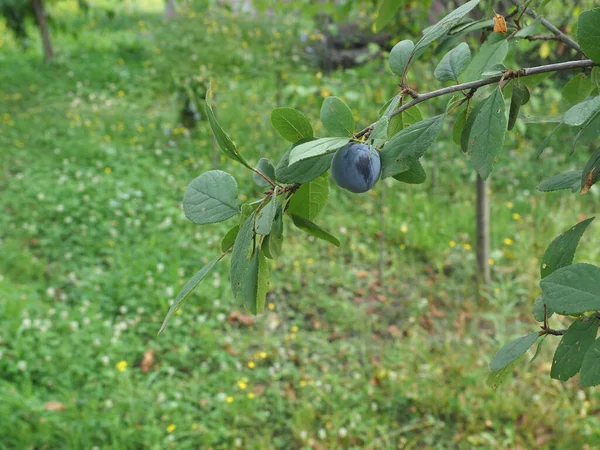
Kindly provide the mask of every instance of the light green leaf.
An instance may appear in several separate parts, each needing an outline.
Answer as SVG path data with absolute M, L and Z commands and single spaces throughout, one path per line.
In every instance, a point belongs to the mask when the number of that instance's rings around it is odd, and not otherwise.
M 223 238 L 221 242 L 221 249 L 224 253 L 225 252 L 230 249 L 233 244 L 234 244 L 240 228 L 240 224 L 237 224 L 231 228 L 226 234 Z
M 374 128 L 369 137 L 371 144 L 377 148 L 379 148 L 387 141 L 387 137 L 389 122 L 388 117 L 382 116 L 377 122 Z
M 515 35 L 515 37 L 527 37 L 535 34 L 538 33 L 541 27 L 541 17 L 536 17 L 530 24 L 523 28 L 518 31 Z
M 580 383 L 582 387 L 588 387 L 600 384 L 600 337 L 590 346 L 584 357 L 581 368 Z
M 293 165 L 300 161 L 334 152 L 348 143 L 350 140 L 349 138 L 333 137 L 321 138 L 301 144 L 291 150 L 289 157 L 289 166 Z
M 398 181 L 410 184 L 421 184 L 425 182 L 427 177 L 426 173 L 423 167 L 419 161 L 418 161 L 410 167 L 408 171 L 402 172 L 392 177 Z
M 392 176 L 410 169 L 423 155 L 428 148 L 432 145 L 441 130 L 445 114 L 441 114 L 432 118 L 424 120 L 408 127 L 403 129 L 391 138 L 380 153 L 382 168 L 382 178 Z
M 230 138 L 217 121 L 211 106 L 208 101 L 208 97 L 210 90 L 210 85 L 206 93 L 205 110 L 211 129 L 219 146 L 226 156 L 241 163 L 246 167 L 250 168 L 249 164 L 245 160 L 238 151 Z
M 600 8 L 595 8 L 590 10 L 582 12 L 578 19 L 577 34 L 577 40 L 586 56 L 600 65 Z
M 181 306 L 183 302 L 184 302 L 197 286 L 220 260 L 222 256 L 219 256 L 207 264 L 201 269 L 188 281 L 180 292 L 171 306 L 164 320 L 158 333 L 159 334 L 163 331 L 172 316 Z
M 458 82 L 459 77 L 469 64 L 471 59 L 471 53 L 468 44 L 463 42 L 446 54 L 444 56 L 434 71 L 434 75 L 440 82 L 453 81 Z
M 334 153 L 330 153 L 323 155 L 303 160 L 289 166 L 289 157 L 293 148 L 302 144 L 313 140 L 313 139 L 308 140 L 302 140 L 292 146 L 283 156 L 281 160 L 275 169 L 275 176 L 277 181 L 287 184 L 295 184 L 293 183 L 303 184 L 307 183 L 318 177 L 328 170 L 329 170 Z
M 574 105 L 583 101 L 589 96 L 592 90 L 592 84 L 591 79 L 584 74 L 581 73 L 574 76 L 566 83 L 561 92 L 562 98 L 571 105 Z
M 466 82 L 480 79 L 485 71 L 496 64 L 502 63 L 508 54 L 509 44 L 503 36 L 499 37 L 499 33 L 493 33 L 481 47 L 479 51 L 474 55 L 469 65 L 463 75 L 461 81 Z
M 541 261 L 540 268 L 540 273 L 542 279 L 559 269 L 571 265 L 573 262 L 577 247 L 582 236 L 588 227 L 594 219 L 594 216 L 578 223 L 554 239 L 548 247 Z
M 527 351 L 534 343 L 538 339 L 539 335 L 538 331 L 534 331 L 507 344 L 498 351 L 493 357 L 490 363 L 490 368 L 493 372 L 499 370 L 505 367 L 517 359 Z
M 378 32 L 383 29 L 392 18 L 403 2 L 403 0 L 381 0 L 378 8 L 377 15 L 375 22 L 375 30 Z
M 595 318 L 583 318 L 574 321 L 563 336 L 559 344 L 556 349 L 553 359 L 551 371 L 551 378 L 566 381 L 577 374 L 581 368 L 586 353 L 596 338 L 598 327 L 598 320 Z
M 201 175 L 193 180 L 188 187 L 184 196 L 183 206 L 186 217 L 193 222 L 197 224 L 206 224 L 220 222 L 226 220 L 239 213 L 239 209 L 237 199 L 237 184 L 234 178 L 228 173 L 218 170 L 212 170 Z
M 230 280 L 233 294 L 235 298 L 241 301 L 240 292 L 242 288 L 242 284 L 248 270 L 250 261 L 249 258 L 249 250 L 255 236 L 254 228 L 255 214 L 254 210 L 242 224 L 234 244 L 230 264 Z
M 265 175 L 272 180 L 276 179 L 275 178 L 275 170 L 272 165 L 270 161 L 266 158 L 261 158 L 257 164 L 256 169 Z M 262 187 L 271 186 L 271 184 L 265 179 L 253 171 L 253 179 L 256 185 Z
M 422 114 L 417 106 L 414 106 L 409 109 L 391 118 L 388 128 L 388 138 L 391 139 L 395 135 L 401 130 L 407 127 L 423 120 Z
M 564 123 L 571 126 L 580 126 L 589 120 L 600 111 L 600 96 L 597 96 L 577 104 L 570 108 L 565 114 L 563 120 Z
M 569 315 L 574 315 L 596 310 L 600 310 L 600 268 L 591 264 L 579 263 L 560 268 L 543 279 L 540 283 L 544 298 L 550 308 L 558 314 Z
M 292 219 L 294 225 L 298 228 L 319 239 L 329 242 L 338 247 L 341 245 L 340 241 L 334 236 L 324 230 L 314 223 L 304 217 L 293 214 L 288 213 Z
M 410 40 L 404 40 L 397 43 L 392 49 L 389 56 L 389 64 L 391 69 L 393 73 L 399 76 L 402 76 L 405 70 L 410 58 L 414 48 L 414 43 Z
M 292 108 L 283 107 L 274 109 L 271 114 L 271 123 L 274 129 L 285 139 L 293 143 L 294 143 L 302 139 L 313 138 L 313 129 L 307 118 L 300 112 Z
M 490 372 L 487 378 L 486 383 L 488 387 L 495 389 L 504 384 L 507 380 L 509 375 L 512 374 L 518 358 L 516 360 L 502 368 L 501 369 Z
M 334 136 L 346 136 L 351 137 L 354 131 L 354 117 L 350 108 L 340 99 L 336 97 L 327 97 L 323 102 L 320 114 L 321 121 L 327 130 Z
M 517 81 L 513 86 L 510 109 L 509 111 L 508 130 L 512 130 L 516 123 L 521 106 L 527 104 L 530 98 L 530 94 L 528 88 Z
M 329 182 L 327 173 L 306 184 L 303 184 L 293 195 L 288 205 L 287 212 L 293 214 L 301 216 L 311 220 L 315 218 L 323 208 L 327 202 L 329 191 Z
M 503 146 L 507 125 L 504 98 L 500 89 L 496 88 L 492 94 L 478 105 L 471 115 L 473 116 L 472 125 L 469 131 L 468 138 L 468 151 L 471 155 L 471 160 L 474 168 L 485 181 L 491 172 L 494 164 Z M 468 122 L 471 120 L 469 116 Z
M 579 183 L 583 172 L 580 170 L 572 170 L 551 177 L 551 178 L 545 180 L 537 186 L 537 189 L 542 192 L 549 192 L 566 189 L 571 189 L 575 183 Z
M 480 0 L 471 0 L 451 12 L 436 24 L 424 30 L 423 37 L 417 42 L 413 51 L 414 57 L 416 58 L 420 57 L 431 43 L 447 34 L 452 28 L 460 22 L 462 18 L 466 15 L 479 4 Z
M 536 152 L 536 158 L 539 158 L 548 145 L 550 140 L 563 123 L 561 121 L 546 137 L 538 148 Z
M 592 82 L 593 88 L 600 89 L 600 66 L 596 66 L 592 68 L 592 69 L 590 77 Z
M 272 225 L 277 211 L 281 206 L 281 202 L 277 198 L 273 197 L 271 201 L 265 206 L 260 210 L 256 214 L 255 226 L 255 230 L 257 234 L 263 235 L 267 235 L 271 233 Z

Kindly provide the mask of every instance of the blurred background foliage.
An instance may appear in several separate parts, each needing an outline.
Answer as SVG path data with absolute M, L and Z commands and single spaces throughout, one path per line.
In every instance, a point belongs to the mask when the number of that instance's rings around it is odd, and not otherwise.
M 323 97 L 336 94 L 351 106 L 360 127 L 375 121 L 380 106 L 397 92 L 397 82 L 387 65 L 387 51 L 400 39 L 412 39 L 451 8 L 453 2 L 407 1 L 385 29 L 373 35 L 374 1 L 321 2 L 215 1 L 54 1 L 45 3 L 56 56 L 45 65 L 34 20 L 25 18 L 25 35 L 14 34 L 7 19 L 0 21 L 0 345 L 0 448 L 406 448 L 594 448 L 600 437 L 598 391 L 579 388 L 577 379 L 564 384 L 548 378 L 552 345 L 533 363 L 517 366 L 518 377 L 495 392 L 485 385 L 490 353 L 534 324 L 529 310 L 539 291 L 539 260 L 551 238 L 599 209 L 598 189 L 582 197 L 565 192 L 542 194 L 534 189 L 540 181 L 570 168 L 582 168 L 595 144 L 580 142 L 571 156 L 569 130 L 559 130 L 538 161 L 535 152 L 567 106 L 560 93 L 571 74 L 562 73 L 543 80 L 535 88 L 492 176 L 492 284 L 480 291 L 475 281 L 474 230 L 475 172 L 451 137 L 450 124 L 424 160 L 430 178 L 425 185 L 409 186 L 387 179 L 371 192 L 358 197 L 334 187 L 319 223 L 342 238 L 341 250 L 286 229 L 285 254 L 275 268 L 266 314 L 249 318 L 232 300 L 225 264 L 206 280 L 158 339 L 155 335 L 173 297 L 198 267 L 215 257 L 228 224 L 200 228 L 185 220 L 180 204 L 189 180 L 216 165 L 237 177 L 243 201 L 261 193 L 241 166 L 217 154 L 202 110 L 191 105 L 211 80 L 217 117 L 251 162 L 265 156 L 276 162 L 289 146 L 270 128 L 269 113 L 276 106 L 292 106 L 310 118 L 319 134 L 318 114 Z M 513 43 L 506 65 L 513 68 L 569 59 L 568 50 L 555 42 Z M 578 14 L 595 2 L 550 0 L 540 12 L 572 36 Z M 432 74 L 449 41 L 416 64 L 408 80 L 421 92 L 439 87 Z M 598 262 L 600 238 L 597 224 L 584 236 L 576 260 Z M 491 19 L 492 9 L 508 15 L 510 2 L 485 2 L 472 18 Z M 447 98 L 421 106 L 425 117 L 440 113 Z M 480 30 L 464 35 L 473 50 L 480 44 Z

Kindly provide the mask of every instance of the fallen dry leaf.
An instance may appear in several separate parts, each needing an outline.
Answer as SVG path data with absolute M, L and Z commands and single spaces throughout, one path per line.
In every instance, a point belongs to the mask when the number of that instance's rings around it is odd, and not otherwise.
M 141 364 L 141 369 L 143 373 L 148 373 L 152 367 L 152 366 L 154 362 L 153 350 L 149 349 L 144 353 L 143 358 Z
M 238 323 L 244 325 L 249 326 L 254 324 L 254 319 L 251 315 L 246 315 L 237 310 L 235 310 L 229 314 L 228 319 L 229 323 L 232 324 Z
M 62 411 L 66 410 L 66 406 L 63 403 L 54 401 L 49 401 L 51 402 L 46 402 L 44 405 L 44 409 L 48 411 Z

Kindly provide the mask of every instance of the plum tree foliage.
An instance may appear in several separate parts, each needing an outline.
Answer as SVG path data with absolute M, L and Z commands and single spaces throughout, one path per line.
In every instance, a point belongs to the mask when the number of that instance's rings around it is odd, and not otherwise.
M 527 26 L 522 26 L 531 3 L 516 7 L 505 26 L 495 28 L 478 50 L 459 40 L 472 30 L 485 30 L 494 25 L 492 20 L 471 21 L 468 16 L 481 0 L 470 0 L 424 30 L 418 41 L 403 40 L 392 49 L 389 62 L 391 71 L 399 77 L 399 93 L 381 107 L 378 121 L 360 131 L 355 130 L 355 115 L 340 98 L 330 97 L 324 100 L 319 117 L 328 135 L 316 137 L 309 119 L 293 108 L 276 108 L 271 115 L 271 125 L 289 146 L 276 164 L 263 157 L 255 166 L 246 160 L 216 118 L 207 92 L 205 108 L 207 118 L 216 140 L 224 154 L 247 168 L 258 185 L 267 188 L 263 198 L 240 205 L 237 182 L 230 174 L 217 170 L 204 173 L 190 183 L 183 202 L 185 215 L 196 224 L 208 224 L 229 220 L 234 222 L 222 241 L 222 253 L 197 272 L 175 299 L 160 330 L 212 268 L 229 253 L 231 286 L 235 299 L 253 314 L 262 314 L 269 287 L 270 260 L 280 256 L 284 237 L 284 219 L 316 238 L 340 246 L 340 240 L 314 222 L 327 202 L 329 192 L 328 169 L 339 186 L 357 193 L 371 189 L 380 178 L 392 177 L 402 183 L 424 183 L 425 175 L 420 161 L 454 115 L 451 136 L 471 160 L 473 168 L 486 180 L 501 157 L 505 135 L 516 123 L 520 109 L 530 98 L 530 87 L 545 74 L 567 70 L 576 72 L 562 93 L 570 107 L 563 116 L 561 124 L 574 130 L 576 140 L 584 133 L 588 142 L 600 137 L 600 39 L 600 8 L 582 12 L 578 20 L 577 43 L 546 21 L 540 21 L 578 56 L 572 61 L 510 70 L 503 65 L 511 40 L 519 38 L 535 39 L 540 19 Z M 600 384 L 600 338 L 596 339 L 600 316 L 600 267 L 583 263 L 573 264 L 575 252 L 581 237 L 593 218 L 589 218 L 566 230 L 549 245 L 541 261 L 541 296 L 534 301 L 532 312 L 541 327 L 502 347 L 491 359 L 488 385 L 498 387 L 529 348 L 551 336 L 562 336 L 552 363 L 551 377 L 564 381 L 581 372 L 580 382 L 584 386 Z M 424 55 L 433 43 L 452 37 L 453 46 L 441 59 L 433 75 L 446 86 L 431 92 L 419 93 L 409 87 L 406 80 L 413 62 Z M 585 194 L 600 178 L 600 152 L 596 152 L 581 170 L 554 175 L 539 186 L 540 191 L 569 190 Z M 435 117 L 423 118 L 417 107 L 418 103 L 446 95 L 451 96 L 445 110 Z M 548 323 L 553 315 L 577 316 L 567 330 L 553 330 Z M 393 16 L 401 1 L 383 0 L 378 11 Z M 497 23 L 500 19 L 494 11 L 486 11 Z M 379 26 L 385 25 L 386 17 L 376 19 Z

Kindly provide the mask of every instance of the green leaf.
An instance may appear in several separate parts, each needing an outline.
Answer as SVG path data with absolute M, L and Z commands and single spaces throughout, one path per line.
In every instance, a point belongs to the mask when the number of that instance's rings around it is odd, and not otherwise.
M 180 292 L 171 306 L 164 320 L 158 333 L 159 334 L 163 331 L 171 317 L 179 308 L 197 286 L 220 260 L 222 256 L 219 256 L 207 264 L 201 269 L 188 281 Z
M 292 108 L 283 107 L 274 109 L 271 114 L 271 123 L 273 127 L 281 137 L 293 143 L 294 143 L 302 139 L 313 138 L 313 129 L 307 118 L 300 112 Z
M 583 171 L 581 179 L 581 194 L 587 193 L 592 186 L 597 182 L 600 177 L 600 150 L 597 150 L 590 158 L 586 164 Z
M 241 287 L 238 295 L 242 300 L 244 305 L 249 312 L 254 315 L 260 314 L 264 311 L 264 307 L 266 296 L 270 286 L 269 277 L 270 268 L 264 254 L 260 249 L 256 249 L 249 262 L 246 274 L 241 281 Z
M 471 125 L 468 136 L 468 151 L 471 155 L 471 160 L 474 168 L 485 181 L 491 172 L 494 164 L 503 146 L 507 125 L 504 98 L 500 89 L 496 88 L 494 92 L 477 106 L 471 115 L 474 116 Z M 467 122 L 472 121 L 470 116 Z
M 571 107 L 565 114 L 563 120 L 564 123 L 571 126 L 580 126 L 589 120 L 600 111 L 600 96 L 597 96 Z
M 574 138 L 572 144 L 572 152 L 574 151 L 574 147 L 578 140 L 585 144 L 589 144 L 595 141 L 600 135 L 600 113 L 597 113 L 594 117 L 584 124 L 580 130 Z
M 531 311 L 533 313 L 535 320 L 539 322 L 543 322 L 544 318 L 544 306 L 546 303 L 544 300 L 542 294 L 536 298 L 533 304 Z M 555 313 L 546 305 L 546 317 L 549 318 Z
M 403 75 L 409 61 L 414 48 L 414 43 L 410 40 L 404 40 L 397 43 L 392 49 L 389 56 L 389 64 L 391 69 L 393 73 L 399 76 Z
M 390 139 L 400 131 L 407 127 L 423 120 L 422 114 L 421 113 L 417 106 L 415 106 L 391 118 L 388 128 L 388 138 Z
M 398 181 L 410 184 L 421 184 L 425 182 L 427 177 L 426 173 L 423 167 L 419 161 L 418 161 L 410 167 L 408 171 L 402 172 L 392 177 Z
M 323 175 L 306 184 L 302 185 L 293 195 L 288 205 L 287 212 L 304 217 L 310 220 L 314 219 L 324 207 L 327 201 L 329 192 L 329 182 L 327 174 Z
M 378 8 L 377 15 L 375 22 L 375 31 L 379 32 L 379 31 L 383 29 L 392 18 L 403 2 L 403 0 L 381 0 Z
M 457 116 L 452 129 L 452 139 L 454 143 L 460 146 L 461 144 L 461 136 L 465 127 L 467 120 L 468 115 L 472 112 L 472 108 L 468 108 L 466 104 L 459 108 L 457 112 Z
M 434 41 L 444 36 L 456 25 L 461 21 L 461 19 L 477 6 L 480 0 L 471 0 L 451 12 L 436 24 L 424 30 L 423 37 L 417 42 L 413 51 L 415 58 L 421 56 L 429 45 Z
M 241 163 L 248 168 L 250 168 L 249 164 L 245 160 L 237 150 L 231 139 L 217 121 L 211 106 L 208 101 L 208 97 L 210 90 L 210 85 L 206 93 L 205 108 L 205 112 L 214 136 L 219 146 L 226 156 Z
M 479 51 L 473 56 L 469 65 L 464 73 L 461 81 L 465 82 L 477 80 L 481 78 L 483 73 L 490 68 L 495 65 L 503 62 L 508 53 L 509 47 L 508 41 L 506 39 L 497 37 L 498 33 L 493 33 L 481 47 Z
M 579 103 L 586 99 L 590 94 L 592 90 L 592 83 L 589 77 L 582 73 L 580 73 L 571 78 L 564 86 L 561 92 L 562 98 L 571 105 Z
M 263 235 L 267 235 L 271 233 L 272 225 L 277 211 L 281 206 L 281 202 L 277 198 L 273 197 L 271 201 L 259 211 L 258 211 L 256 215 L 255 226 L 255 230 L 257 234 Z
M 377 148 L 380 148 L 387 140 L 388 128 L 389 124 L 389 120 L 387 116 L 382 116 L 377 122 L 374 128 L 369 137 L 371 144 Z
M 591 78 L 593 88 L 600 89 L 600 66 L 596 66 L 592 68 L 590 79 Z
M 293 183 L 303 184 L 307 183 L 318 177 L 329 170 L 334 153 L 330 153 L 323 155 L 303 160 L 292 165 L 289 165 L 289 157 L 293 148 L 309 141 L 301 140 L 290 148 L 283 156 L 281 160 L 275 169 L 275 177 L 277 181 L 287 184 L 295 184 Z
M 545 180 L 537 186 L 537 189 L 542 192 L 548 192 L 566 189 L 570 189 L 573 187 L 574 183 L 578 183 L 581 179 L 582 171 L 578 170 L 572 170 L 551 177 L 551 178 Z
M 546 137 L 543 141 L 541 145 L 539 147 L 536 152 L 536 158 L 539 158 L 543 152 L 546 147 L 547 147 L 549 142 L 558 129 L 559 129 L 562 124 L 562 122 L 560 122 Z
M 272 165 L 270 161 L 266 158 L 261 158 L 257 164 L 256 169 L 265 175 L 272 180 L 276 179 L 275 178 L 275 170 Z M 261 187 L 272 186 L 269 182 L 259 175 L 253 171 L 253 179 L 256 185 Z
M 578 223 L 577 224 L 561 234 L 553 240 L 546 250 L 540 264 L 540 273 L 542 279 L 559 269 L 571 265 L 573 262 L 577 247 L 582 236 L 590 224 L 594 220 L 594 216 Z
M 495 371 L 500 370 L 519 358 L 522 355 L 533 345 L 540 335 L 536 330 L 507 344 L 498 351 L 493 357 L 490 363 L 490 370 Z
M 541 351 L 542 345 L 546 339 L 548 335 L 549 334 L 544 334 L 546 335 L 543 335 L 537 344 L 537 347 L 535 352 L 534 355 L 529 362 L 529 364 L 533 363 L 538 357 Z
M 487 386 L 491 388 L 495 389 L 505 383 L 508 377 L 513 371 L 515 366 L 518 359 L 519 358 L 501 369 L 493 371 L 488 375 L 486 382 Z
M 240 226 L 241 225 L 237 224 L 231 228 L 226 234 L 223 238 L 221 242 L 221 249 L 224 253 L 225 252 L 231 248 L 231 247 L 235 242 L 235 241 L 240 229 Z
M 541 17 L 536 17 L 530 24 L 523 28 L 518 31 L 515 35 L 515 37 L 527 37 L 535 34 L 538 33 L 541 27 Z
M 453 81 L 458 82 L 459 77 L 469 64 L 471 59 L 471 53 L 468 44 L 463 42 L 446 54 L 444 56 L 434 71 L 434 75 L 440 82 Z
M 408 127 L 403 129 L 391 138 L 380 153 L 382 168 L 382 178 L 389 177 L 408 170 L 422 157 L 425 152 L 433 143 L 441 130 L 445 114 L 441 114 L 432 118 L 424 120 Z
M 281 254 L 283 241 L 283 211 L 281 203 L 280 201 L 272 224 L 271 233 L 264 238 L 263 243 L 261 247 L 266 257 L 273 259 L 277 257 Z
M 526 77 L 523 77 L 520 81 L 524 84 L 529 88 L 532 89 L 540 83 L 548 78 L 554 74 L 554 72 L 548 72 L 539 74 L 535 75 L 531 75 Z
M 586 353 L 596 338 L 598 327 L 598 320 L 595 318 L 576 319 L 571 325 L 563 336 L 555 351 L 551 371 L 551 378 L 566 381 L 577 374 L 581 368 Z
M 516 123 L 521 106 L 527 104 L 530 98 L 530 94 L 528 88 L 517 81 L 513 86 L 510 109 L 509 111 L 508 130 L 512 130 Z
M 241 301 L 240 292 L 245 277 L 249 267 L 249 249 L 255 237 L 254 226 L 255 214 L 254 210 L 241 225 L 233 247 L 230 264 L 230 280 L 233 294 L 235 298 Z
M 324 240 L 338 247 L 341 245 L 340 241 L 334 236 L 324 230 L 314 223 L 304 217 L 293 214 L 288 213 L 296 227 L 319 239 Z
M 590 346 L 584 357 L 581 368 L 580 383 L 582 387 L 588 387 L 600 384 L 600 337 Z
M 579 263 L 560 268 L 543 279 L 540 283 L 545 300 L 550 308 L 558 314 L 569 315 L 574 315 L 596 310 L 600 310 L 600 268 L 591 264 Z
M 577 30 L 577 40 L 586 56 L 600 65 L 600 8 L 595 8 L 584 12 L 579 16 Z
M 237 184 L 234 178 L 228 173 L 218 170 L 212 170 L 201 175 L 193 180 L 188 187 L 184 196 L 183 206 L 186 217 L 193 222 L 197 224 L 206 224 L 220 222 L 226 220 L 235 215 L 239 214 L 239 209 L 237 199 Z
M 289 158 L 289 166 L 293 165 L 302 160 L 331 153 L 347 144 L 350 140 L 349 138 L 333 137 L 322 138 L 300 144 L 292 149 Z
M 354 129 L 354 117 L 350 108 L 340 99 L 336 97 L 327 97 L 323 102 L 320 114 L 321 121 L 327 130 L 334 136 L 352 136 Z

